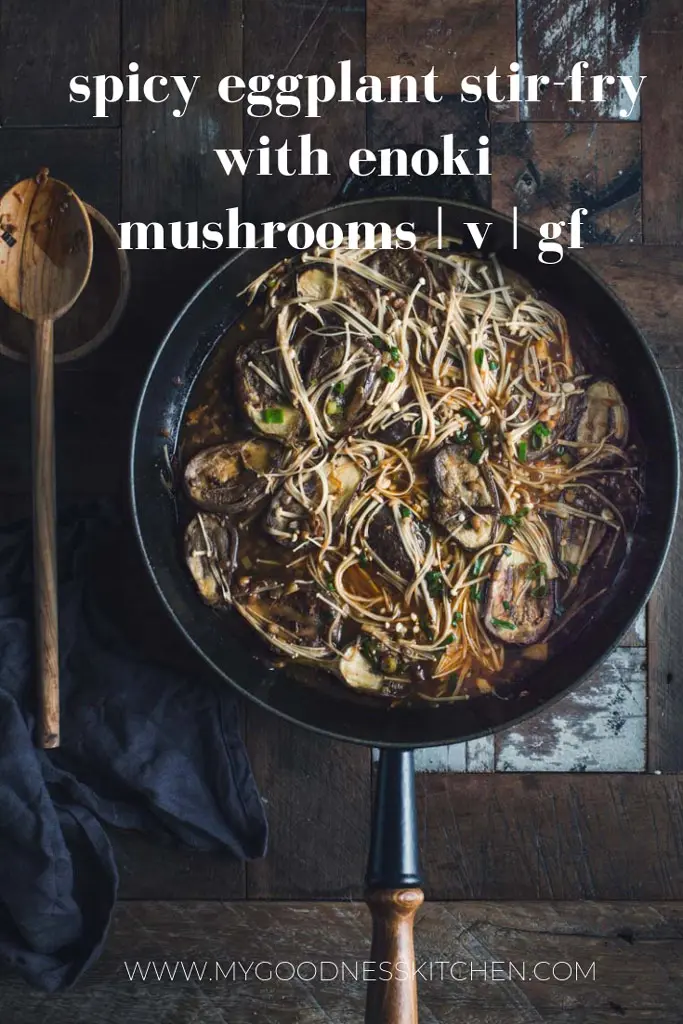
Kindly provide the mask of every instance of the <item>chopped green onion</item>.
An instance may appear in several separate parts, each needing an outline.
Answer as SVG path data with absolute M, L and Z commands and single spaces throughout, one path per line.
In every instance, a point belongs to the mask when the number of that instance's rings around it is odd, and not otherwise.
M 497 371 L 499 368 L 499 363 L 493 360 L 489 360 L 488 365 L 490 370 L 493 371 Z
M 455 638 L 453 633 L 449 633 L 445 638 L 444 641 L 443 646 L 446 646 L 454 642 Z
M 394 346 L 395 347 L 391 347 L 389 351 L 392 362 L 398 363 L 400 359 L 400 352 L 398 348 Z
M 508 601 L 504 600 L 502 603 L 503 607 L 505 611 L 510 612 L 512 607 L 511 603 Z
M 472 589 L 472 594 L 474 602 L 479 602 L 483 600 L 484 592 L 483 587 L 473 586 Z
M 523 463 L 527 461 L 527 442 L 522 441 L 517 444 L 517 452 L 519 461 Z
M 461 445 L 467 443 L 469 440 L 469 436 L 467 432 L 463 431 L 458 431 L 453 435 L 453 439 L 456 444 Z
M 492 624 L 499 628 L 510 630 L 514 630 L 517 628 L 515 624 L 507 620 L 492 618 Z
M 518 525 L 523 518 L 527 516 L 529 512 L 529 507 L 523 507 L 517 512 L 511 515 L 501 515 L 500 520 L 506 525 L 514 527 Z
M 380 371 L 380 375 L 385 381 L 389 383 L 393 382 L 396 378 L 396 374 L 394 370 L 387 366 L 383 366 Z
M 536 436 L 543 437 L 547 437 L 551 434 L 551 430 L 543 422 L 538 421 L 533 428 L 533 432 Z
M 479 418 L 476 413 L 472 411 L 469 407 L 465 406 L 460 409 L 459 413 L 469 419 L 475 426 L 480 427 L 480 422 Z
M 456 611 L 453 616 L 452 623 L 455 626 L 463 620 L 463 615 L 461 611 Z
M 384 350 L 384 342 L 380 337 L 376 335 L 371 338 L 371 342 L 376 348 L 380 350 Z
M 282 424 L 284 421 L 284 412 L 282 408 L 264 408 L 262 411 L 262 419 L 265 423 L 272 424 Z
M 474 465 L 479 463 L 483 455 L 483 451 L 475 449 L 471 453 L 469 457 L 469 462 Z
M 443 596 L 445 586 L 445 581 L 441 572 L 435 570 L 426 573 L 425 578 L 430 596 L 435 597 Z
M 480 368 L 482 367 L 484 358 L 484 348 L 477 348 L 474 353 L 474 360 L 477 367 Z
M 335 384 L 333 389 L 335 393 L 339 394 L 343 394 L 346 389 L 346 383 L 342 380 L 340 380 Z
M 471 441 L 474 448 L 479 451 L 483 451 L 486 445 L 485 436 L 478 430 L 476 430 L 471 433 Z
M 411 509 L 403 504 L 400 508 L 400 514 L 402 518 L 410 518 L 412 515 Z
M 369 563 L 368 558 L 365 552 L 361 551 L 359 558 L 359 563 L 362 567 L 366 567 Z

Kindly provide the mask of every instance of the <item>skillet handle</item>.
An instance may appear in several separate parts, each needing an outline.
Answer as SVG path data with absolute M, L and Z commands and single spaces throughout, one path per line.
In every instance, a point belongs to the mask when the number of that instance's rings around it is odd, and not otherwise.
M 415 915 L 423 900 L 419 873 L 413 751 L 388 749 L 381 752 L 373 817 L 372 839 L 366 879 L 366 901 L 371 912 L 373 924 L 371 959 L 373 965 L 372 978 L 368 985 L 365 1024 L 417 1024 L 418 1014 L 413 931 Z

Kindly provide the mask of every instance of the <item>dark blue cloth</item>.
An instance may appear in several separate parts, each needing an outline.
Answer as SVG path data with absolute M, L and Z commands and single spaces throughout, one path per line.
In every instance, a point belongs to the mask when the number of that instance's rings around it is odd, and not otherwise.
M 35 749 L 36 705 L 33 654 L 30 527 L 22 525 L 0 531 L 0 958 L 20 971 L 28 981 L 50 992 L 71 985 L 98 955 L 105 941 L 119 881 L 112 850 L 102 823 L 138 830 L 200 850 L 219 851 L 242 859 L 262 856 L 266 843 L 266 820 L 239 731 L 239 709 L 229 688 L 148 661 L 106 612 L 102 592 L 120 589 L 116 568 L 120 527 L 100 507 L 68 513 L 59 528 L 61 712 L 62 744 L 56 752 Z M 135 598 L 129 595 L 127 611 L 136 617 Z

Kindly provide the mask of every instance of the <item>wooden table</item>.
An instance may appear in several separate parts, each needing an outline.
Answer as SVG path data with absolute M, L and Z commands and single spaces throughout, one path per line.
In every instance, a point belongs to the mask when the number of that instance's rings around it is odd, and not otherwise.
M 632 0 L 514 0 L 366 0 L 290 3 L 285 0 L 112 0 L 95 8 L 89 0 L 3 0 L 0 12 L 0 190 L 45 164 L 113 220 L 220 220 L 225 207 L 239 205 L 247 218 L 286 220 L 331 201 L 345 176 L 348 153 L 361 145 L 434 144 L 450 130 L 472 147 L 484 130 L 492 136 L 492 177 L 481 198 L 507 213 L 514 203 L 532 225 L 585 205 L 590 212 L 584 257 L 623 298 L 654 349 L 683 423 L 683 79 L 683 20 L 677 0 L 651 0 L 643 17 Z M 591 984 L 422 985 L 423 1020 L 516 1021 L 682 1021 L 683 809 L 683 689 L 677 655 L 683 616 L 683 535 L 679 529 L 662 579 L 647 611 L 598 674 L 548 712 L 496 738 L 420 754 L 418 788 L 427 898 L 417 934 L 419 956 L 475 959 L 597 960 L 597 980 Z M 250 706 L 243 708 L 246 740 L 272 825 L 269 856 L 253 866 L 157 847 L 139 836 L 116 835 L 122 896 L 108 950 L 76 992 L 46 1001 L 9 977 L 0 991 L 0 1018 L 10 1024 L 114 1021 L 339 1021 L 359 1018 L 363 986 L 128 982 L 122 960 L 210 960 L 245 955 L 309 959 L 366 954 L 367 918 L 359 899 L 369 838 L 372 752 L 308 735 Z M 116 338 L 89 359 L 57 372 L 58 483 L 62 502 L 103 494 L 123 499 L 130 420 L 141 379 L 164 328 L 224 253 L 132 252 L 134 284 L 130 309 Z M 423 72 L 435 64 L 444 101 L 437 107 L 337 107 L 317 122 L 269 118 L 243 122 L 241 108 L 214 99 L 214 84 L 225 74 L 328 72 L 344 58 L 372 73 Z M 561 76 L 581 57 L 592 62 L 588 73 L 647 74 L 641 107 L 629 121 L 614 120 L 615 108 L 574 110 L 551 94 L 517 121 L 511 108 L 464 107 L 452 93 L 460 77 L 521 61 L 523 70 Z M 71 75 L 117 73 L 135 59 L 144 73 L 199 74 L 202 79 L 185 118 L 172 118 L 170 105 L 128 104 L 93 122 L 90 107 L 67 102 Z M 242 145 L 265 133 L 275 145 L 304 131 L 329 150 L 333 174 L 319 179 L 226 178 L 210 149 Z M 28 378 L 24 367 L 4 362 L 0 376 L 0 485 L 3 520 L 26 510 L 29 484 Z M 140 605 L 152 650 L 175 650 L 175 634 L 145 590 L 140 567 L 133 553 L 127 571 L 140 574 Z M 193 660 L 177 648 L 189 672 Z

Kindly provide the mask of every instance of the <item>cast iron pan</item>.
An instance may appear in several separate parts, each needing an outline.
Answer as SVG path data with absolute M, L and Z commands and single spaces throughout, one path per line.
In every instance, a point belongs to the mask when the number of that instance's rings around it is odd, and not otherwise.
M 581 629 L 580 643 L 572 643 L 543 664 L 505 699 L 485 698 L 422 709 L 392 709 L 337 685 L 319 687 L 268 666 L 258 656 L 260 642 L 226 627 L 226 621 L 200 601 L 182 560 L 176 504 L 163 481 L 168 447 L 175 449 L 188 397 L 204 363 L 228 327 L 245 309 L 237 293 L 268 267 L 294 250 L 241 250 L 207 281 L 182 311 L 161 344 L 144 385 L 135 421 L 130 468 L 133 512 L 143 554 L 159 594 L 178 627 L 218 674 L 251 699 L 296 723 L 330 736 L 385 748 L 380 765 L 373 842 L 367 878 L 374 924 L 373 960 L 394 962 L 412 957 L 412 918 L 421 900 L 414 816 L 412 748 L 460 742 L 501 729 L 530 715 L 575 686 L 606 657 L 647 600 L 665 558 L 673 527 L 678 495 L 678 449 L 672 410 L 662 376 L 639 330 L 617 298 L 593 272 L 567 253 L 559 265 L 545 266 L 538 261 L 538 235 L 520 226 L 516 251 L 512 248 L 512 221 L 497 213 L 467 204 L 420 198 L 387 197 L 348 203 L 312 214 L 306 219 L 314 228 L 327 221 L 413 222 L 418 230 L 436 231 L 437 205 L 443 206 L 443 234 L 468 238 L 465 222 L 490 223 L 483 255 L 495 252 L 504 265 L 521 273 L 572 319 L 576 315 L 589 332 L 600 358 L 610 362 L 610 373 L 625 398 L 645 449 L 645 492 L 635 538 L 616 584 Z M 368 1019 L 374 1022 L 416 1020 L 415 983 L 399 981 L 395 976 L 369 985 Z

